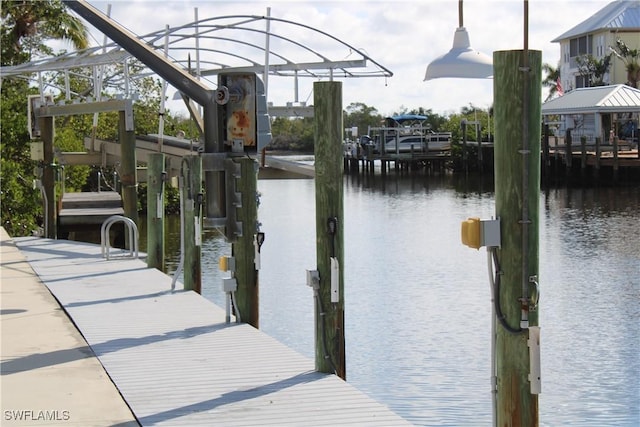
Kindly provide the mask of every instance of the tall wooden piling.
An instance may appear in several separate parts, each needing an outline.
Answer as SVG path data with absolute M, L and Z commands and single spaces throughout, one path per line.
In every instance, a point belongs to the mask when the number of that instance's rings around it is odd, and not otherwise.
M 258 165 L 255 160 L 246 157 L 232 160 L 240 165 L 240 176 L 237 180 L 236 188 L 241 192 L 241 207 L 236 210 L 236 219 L 242 223 L 242 233 L 232 245 L 232 253 L 236 262 L 235 278 L 237 282 L 236 302 L 242 323 L 247 323 L 259 329 L 259 292 L 258 273 L 255 263 L 255 249 L 254 245 L 258 222 L 257 213 L 257 181 Z
M 38 119 L 41 132 L 41 136 L 43 144 L 43 159 L 42 182 L 43 187 L 46 198 L 44 201 L 46 208 L 43 214 L 45 217 L 45 222 L 47 226 L 45 230 L 47 238 L 55 239 L 57 234 L 56 214 L 55 185 L 54 154 L 54 118 L 51 116 L 43 116 Z
M 131 106 L 127 109 L 119 111 L 119 136 L 121 155 L 121 170 L 120 174 L 121 184 L 121 193 L 123 201 L 124 214 L 131 219 L 138 225 L 137 196 L 137 174 L 136 169 L 137 165 L 136 156 L 136 140 L 134 128 L 127 129 L 127 114 L 132 114 Z M 126 243 L 130 239 L 125 239 Z
M 183 164 L 182 173 L 184 184 L 184 204 L 183 208 L 184 222 L 184 265 L 183 269 L 184 283 L 184 289 L 201 293 L 201 280 L 202 276 L 201 267 L 201 255 L 202 215 L 204 200 L 202 192 L 202 159 L 197 155 L 188 155 L 183 158 Z
M 165 245 L 164 240 L 164 199 L 165 155 L 162 153 L 153 153 L 149 155 L 147 168 L 147 267 L 154 268 L 164 271 L 164 249 Z
M 528 306 L 521 300 L 530 280 L 536 279 L 538 272 L 539 229 L 538 210 L 539 206 L 541 111 L 541 51 L 529 51 L 526 59 L 522 51 L 498 51 L 493 54 L 494 74 L 495 157 L 495 192 L 496 214 L 501 220 L 501 247 L 498 251 L 501 267 L 499 301 L 507 323 L 511 328 L 520 329 L 522 316 L 528 317 L 528 326 L 538 326 L 538 312 L 529 311 Z M 521 333 L 513 333 L 499 326 L 496 335 L 497 397 L 497 426 L 538 426 L 538 395 L 533 393 L 529 379 L 530 368 L 528 339 L 532 331 L 525 328 Z M 528 64 L 529 71 L 523 71 L 523 64 Z M 524 149 L 525 141 L 528 148 Z
M 315 359 L 316 369 L 321 372 L 334 372 L 342 378 L 346 379 L 344 318 L 344 257 L 343 246 L 344 238 L 342 137 L 342 87 L 340 82 L 315 82 L 314 88 L 315 134 L 315 170 L 317 267 L 320 277 L 320 287 L 316 294 L 315 315 Z M 332 302 L 331 295 L 331 262 L 339 264 L 337 279 L 339 283 L 338 302 Z

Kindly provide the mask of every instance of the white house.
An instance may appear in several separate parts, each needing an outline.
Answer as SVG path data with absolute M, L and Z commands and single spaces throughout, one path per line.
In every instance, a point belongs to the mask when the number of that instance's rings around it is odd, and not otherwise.
M 589 54 L 600 60 L 611 53 L 610 47 L 614 47 L 618 38 L 622 40 L 630 49 L 640 49 L 640 0 L 617 0 L 609 4 L 589 18 L 552 40 L 554 42 L 560 43 L 561 56 L 559 66 L 562 87 L 566 93 L 574 89 L 589 86 L 579 72 L 576 58 Z M 614 57 L 608 74 L 603 81 L 607 84 L 627 83 L 627 73 L 625 65 L 621 59 Z

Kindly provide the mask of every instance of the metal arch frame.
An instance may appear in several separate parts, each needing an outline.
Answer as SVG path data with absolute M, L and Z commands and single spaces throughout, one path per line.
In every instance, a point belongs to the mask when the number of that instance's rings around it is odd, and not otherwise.
M 333 79 L 335 72 L 340 73 L 339 78 L 376 77 L 391 77 L 393 73 L 364 53 L 351 45 L 326 32 L 304 24 L 270 16 L 250 15 L 228 15 L 197 20 L 186 24 L 152 32 L 138 38 L 157 50 L 164 48 L 164 43 L 159 47 L 155 44 L 163 38 L 167 38 L 170 52 L 192 50 L 196 48 L 174 45 L 193 39 L 217 40 L 244 46 L 254 49 L 263 57 L 267 53 L 282 61 L 282 63 L 268 64 L 268 74 L 279 77 L 310 78 L 320 79 L 327 78 Z M 8 67 L 1 67 L 1 77 L 16 76 L 29 78 L 26 74 L 53 71 L 64 71 L 72 69 L 119 63 L 126 67 L 128 59 L 133 56 L 120 48 L 118 44 L 113 42 L 106 45 L 89 48 L 82 51 L 70 52 L 54 58 L 39 59 L 29 63 Z M 262 21 L 279 22 L 290 26 L 302 28 L 332 40 L 358 54 L 360 59 L 333 61 L 313 48 L 272 30 L 246 27 Z M 319 58 L 319 62 L 297 62 L 293 59 L 261 45 L 223 36 L 214 36 L 212 33 L 226 30 L 252 32 L 277 39 Z M 260 61 L 244 55 L 200 46 L 199 51 L 232 57 L 248 63 L 244 65 L 233 66 L 211 58 L 199 59 L 199 64 L 216 65 L 200 71 L 198 76 L 202 77 L 216 75 L 221 72 L 237 71 L 244 72 L 250 71 L 263 74 L 266 68 Z M 354 68 L 367 68 L 367 60 L 376 66 L 375 70 L 353 71 Z M 111 87 L 128 83 L 123 81 L 127 76 L 122 79 L 108 78 L 112 82 Z M 186 69 L 189 65 L 185 59 L 178 60 L 169 56 L 173 62 L 178 64 Z M 237 21 L 222 25 L 215 22 L 235 19 Z M 181 31 L 198 28 L 197 32 L 185 34 Z M 142 72 L 145 76 L 152 73 Z M 58 90 L 62 89 L 50 84 Z M 81 76 L 88 79 L 93 77 Z

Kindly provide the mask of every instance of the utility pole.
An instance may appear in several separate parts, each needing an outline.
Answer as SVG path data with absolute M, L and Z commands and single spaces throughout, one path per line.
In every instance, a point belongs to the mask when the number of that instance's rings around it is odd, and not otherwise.
M 316 339 L 315 352 L 316 369 L 321 372 L 334 373 L 346 380 L 344 314 L 344 252 L 343 177 L 342 134 L 342 87 L 340 82 L 315 82 L 314 88 L 315 134 L 315 171 L 317 267 L 319 275 L 319 289 L 314 290 L 315 298 L 315 335 Z
M 539 424 L 538 407 L 538 394 L 540 390 L 538 313 L 535 309 L 535 296 L 538 279 L 540 168 L 541 114 L 541 51 L 494 51 L 495 175 L 495 194 L 496 212 L 501 224 L 501 246 L 498 250 L 500 265 L 500 277 L 499 302 L 506 324 L 513 330 L 509 331 L 504 325 L 498 326 L 496 338 L 497 390 L 497 426 L 510 426 L 533 427 Z

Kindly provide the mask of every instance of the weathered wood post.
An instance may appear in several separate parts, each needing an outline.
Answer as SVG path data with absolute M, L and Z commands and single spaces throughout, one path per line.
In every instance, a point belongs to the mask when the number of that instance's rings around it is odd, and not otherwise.
M 463 119 L 460 124 L 461 128 L 462 136 L 462 159 L 464 171 L 466 177 L 468 174 L 468 163 L 467 140 L 467 133 L 466 131 L 467 127 L 467 123 L 465 119 Z
M 315 359 L 316 369 L 321 372 L 334 372 L 342 378 L 346 380 L 344 314 L 344 253 L 343 248 L 344 232 L 342 163 L 341 159 L 342 111 L 342 87 L 340 82 L 315 82 L 314 87 L 315 129 L 315 171 L 317 267 L 320 277 L 320 286 L 316 294 L 315 325 Z M 338 282 L 337 292 L 332 296 L 332 263 L 334 268 L 333 280 Z
M 600 175 L 601 157 L 601 137 L 596 137 L 595 140 L 595 151 L 596 149 L 595 158 L 595 167 L 594 169 L 595 179 L 598 180 Z
M 184 260 L 183 275 L 184 289 L 201 293 L 201 253 L 202 215 L 204 200 L 202 190 L 202 160 L 200 156 L 196 155 L 188 155 L 183 157 L 183 161 L 182 176 L 184 184 L 184 206 L 182 207 L 184 218 Z
M 258 165 L 255 160 L 244 157 L 232 160 L 240 165 L 240 175 L 237 179 L 236 187 L 241 194 L 241 208 L 236 209 L 236 219 L 242 223 L 242 233 L 232 245 L 232 251 L 236 264 L 235 277 L 237 282 L 236 303 L 242 322 L 249 324 L 259 329 L 259 292 L 258 273 L 255 263 L 255 248 L 254 243 L 258 229 L 257 206 L 257 181 Z
M 46 208 L 42 215 L 45 215 L 46 231 L 45 237 L 52 239 L 56 238 L 57 234 L 55 188 L 54 150 L 53 140 L 54 141 L 54 116 L 42 116 L 38 119 L 41 132 L 41 137 L 43 144 L 43 159 L 42 182 L 44 190 Z
M 530 357 L 528 340 L 538 341 L 537 335 L 538 313 L 529 309 L 530 283 L 538 280 L 539 222 L 538 218 L 540 173 L 541 75 L 541 51 L 520 51 L 498 51 L 493 54 L 494 74 L 495 155 L 495 192 L 496 214 L 501 221 L 501 247 L 498 251 L 501 266 L 499 300 L 506 324 L 516 331 L 508 331 L 506 327 L 498 327 L 496 337 L 497 401 L 497 426 L 538 426 L 538 406 L 539 380 Z
M 154 268 L 164 271 L 165 260 L 164 257 L 164 207 L 165 155 L 162 153 L 153 153 L 149 155 L 147 166 L 147 254 L 147 267 Z
M 549 179 L 549 170 L 550 162 L 549 153 L 549 149 L 550 129 L 548 124 L 545 124 L 543 129 L 544 129 L 543 137 L 542 141 L 543 145 L 542 154 L 542 174 L 544 178 L 545 183 L 548 183 Z
M 566 168 L 565 172 L 567 177 L 569 177 L 571 173 L 572 165 L 572 138 L 571 129 L 567 129 L 565 135 L 565 164 Z
M 619 164 L 619 152 L 618 154 L 619 146 L 619 139 L 617 136 L 613 138 L 613 181 L 615 184 L 618 180 Z
M 133 112 L 130 99 L 128 99 L 124 110 L 119 111 L 119 136 L 121 155 L 121 191 L 123 202 L 124 214 L 131 219 L 138 225 L 139 223 L 137 204 L 137 181 L 136 168 L 137 164 L 136 157 L 136 142 L 135 133 L 133 125 Z M 124 239 L 128 246 L 129 239 Z
M 580 139 L 581 145 L 581 178 L 583 179 L 586 177 L 587 159 L 586 136 L 582 135 Z

